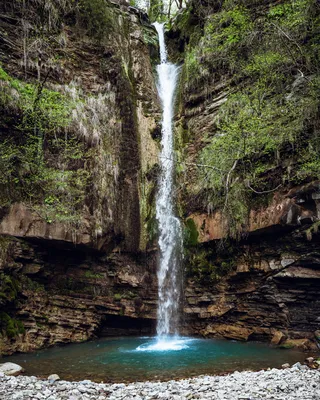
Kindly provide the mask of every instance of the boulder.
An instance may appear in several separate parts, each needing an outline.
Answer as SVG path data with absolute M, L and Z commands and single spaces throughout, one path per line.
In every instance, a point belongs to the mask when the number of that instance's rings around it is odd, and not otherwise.
M 0 372 L 4 373 L 5 375 L 16 376 L 24 372 L 24 369 L 19 365 L 14 363 L 8 362 L 7 363 L 1 364 L 0 365 Z
M 55 374 L 50 374 L 52 375 L 48 376 L 48 380 L 53 383 L 54 382 L 60 380 L 60 379 L 59 375 Z
M 305 338 L 306 339 L 289 339 L 284 342 L 280 347 L 289 349 L 293 348 L 304 351 L 313 351 L 317 349 L 317 348 L 316 344 Z
M 271 344 L 275 345 L 279 345 L 283 340 L 284 342 L 285 336 L 285 334 L 283 332 L 279 331 L 275 331 L 275 332 L 271 340 Z

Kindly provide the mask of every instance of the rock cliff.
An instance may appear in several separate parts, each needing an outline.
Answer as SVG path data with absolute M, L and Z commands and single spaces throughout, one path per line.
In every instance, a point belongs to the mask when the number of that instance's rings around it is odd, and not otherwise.
M 104 334 L 135 333 L 153 329 L 153 324 L 145 320 L 155 317 L 155 255 L 141 256 L 148 248 L 153 248 L 155 179 L 157 174 L 159 107 L 152 65 L 158 54 L 157 35 L 144 13 L 124 3 L 99 1 L 73 2 L 46 1 L 18 3 L 1 2 L 1 96 L 0 148 L 1 156 L 1 265 L 0 269 L 1 317 L 1 352 L 26 351 L 59 343 L 86 340 L 103 330 Z
M 317 35 L 319 5 L 312 1 L 293 2 L 289 1 L 274 2 L 238 1 L 205 3 L 195 0 L 186 11 L 179 14 L 169 35 L 174 45 L 184 60 L 176 119 L 179 194 L 180 212 L 185 222 L 187 283 L 185 314 L 185 331 L 243 340 L 265 337 L 277 344 L 289 337 L 296 338 L 301 346 L 300 340 L 307 338 L 314 340 L 320 323 L 318 311 L 319 269 L 318 257 L 319 185 L 318 148 L 316 144 L 319 131 L 319 59 L 314 46 Z
M 1 7 L 4 37 L 1 46 L 1 86 L 2 90 L 1 107 L 6 116 L 2 121 L 1 151 L 4 175 L 1 183 L 3 192 L 1 204 L 3 211 L 0 233 L 19 237 L 36 237 L 89 245 L 98 249 L 111 249 L 119 244 L 124 250 L 135 251 L 145 250 L 149 239 L 145 226 L 150 218 L 154 183 L 152 172 L 157 162 L 158 144 L 152 137 L 158 121 L 158 102 L 150 55 L 157 52 L 157 36 L 143 13 L 132 7 L 111 2 L 98 1 L 94 4 L 83 0 L 80 4 L 52 2 L 46 9 L 45 2 L 35 4 L 15 5 L 4 1 Z
M 158 53 L 156 33 L 144 13 L 122 2 L 84 0 L 77 2 L 39 1 L 13 4 L 7 0 L 1 3 L 0 80 L 0 104 L 2 116 L 0 123 L 0 234 L 0 350 L 4 354 L 89 339 L 100 335 L 153 333 L 155 324 L 157 300 L 156 266 L 157 258 L 154 201 L 158 171 L 159 131 L 160 112 L 152 67 Z M 187 9 L 178 14 L 167 34 L 172 59 L 182 63 L 176 106 L 177 207 L 184 224 L 185 260 L 185 296 L 181 329 L 185 333 L 241 340 L 262 339 L 287 347 L 314 348 L 320 327 L 319 302 L 320 275 L 319 228 L 320 170 L 318 157 L 319 145 L 319 84 L 318 5 L 313 0 L 258 2 L 254 0 L 209 3 L 192 0 Z

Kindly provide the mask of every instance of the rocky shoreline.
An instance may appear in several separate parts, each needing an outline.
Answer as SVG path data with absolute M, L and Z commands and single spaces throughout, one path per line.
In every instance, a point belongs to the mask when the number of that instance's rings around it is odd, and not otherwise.
M 102 400 L 106 399 L 115 400 L 121 399 L 150 400 L 160 399 L 165 400 L 184 400 L 199 399 L 222 400 L 272 400 L 320 400 L 320 370 L 314 370 L 297 362 L 292 368 L 263 370 L 258 372 L 247 371 L 243 372 L 236 372 L 223 376 L 201 376 L 194 378 L 164 382 L 139 382 L 128 384 L 113 384 L 95 383 L 89 380 L 74 382 L 59 380 L 57 375 L 53 375 L 47 379 L 41 379 L 31 376 L 10 376 L 0 373 L 0 400 L 7 400 L 61 400 Z

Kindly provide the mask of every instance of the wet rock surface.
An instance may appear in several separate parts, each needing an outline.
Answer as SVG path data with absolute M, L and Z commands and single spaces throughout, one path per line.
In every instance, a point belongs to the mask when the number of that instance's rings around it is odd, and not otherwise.
M 292 367 L 284 370 L 272 369 L 267 371 L 251 372 L 237 372 L 224 376 L 205 376 L 177 381 L 159 382 L 141 382 L 126 384 L 100 384 L 87 380 L 76 382 L 41 380 L 35 377 L 10 377 L 0 373 L 0 400 L 44 399 L 53 400 L 63 399 L 76 400 L 132 399 L 149 400 L 164 399 L 183 400 L 200 399 L 223 400 L 258 400 L 262 399 L 283 400 L 318 400 L 320 396 L 320 371 L 311 369 L 298 363 Z

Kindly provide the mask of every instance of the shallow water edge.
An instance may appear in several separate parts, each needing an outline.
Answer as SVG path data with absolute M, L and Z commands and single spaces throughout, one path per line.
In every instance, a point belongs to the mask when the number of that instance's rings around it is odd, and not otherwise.
M 50 375 L 55 373 L 65 380 L 77 380 L 90 379 L 97 382 L 126 382 L 179 379 L 188 378 L 204 374 L 217 375 L 224 374 L 236 371 L 251 370 L 256 371 L 269 368 L 280 368 L 283 363 L 293 364 L 297 362 L 303 362 L 308 355 L 300 351 L 275 348 L 263 343 L 251 342 L 241 342 L 213 339 L 206 339 L 187 337 L 175 338 L 166 342 L 162 342 L 153 337 L 119 337 L 117 338 L 105 338 L 79 344 L 71 344 L 61 347 L 55 347 L 38 351 L 34 353 L 22 354 L 0 358 L 0 362 L 13 362 L 23 366 L 26 374 L 45 378 Z

